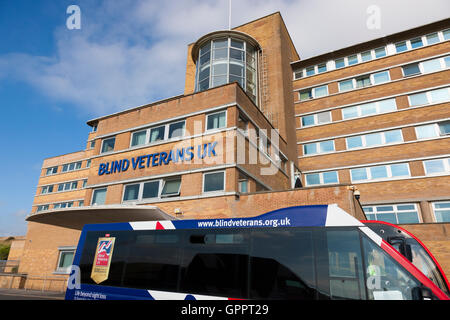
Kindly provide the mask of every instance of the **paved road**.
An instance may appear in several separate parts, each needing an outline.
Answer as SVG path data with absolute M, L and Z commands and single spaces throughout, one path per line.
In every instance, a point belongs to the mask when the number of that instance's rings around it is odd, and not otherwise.
M 64 300 L 64 293 L 46 292 L 31 290 L 6 289 L 5 289 L 0 289 L 0 300 Z

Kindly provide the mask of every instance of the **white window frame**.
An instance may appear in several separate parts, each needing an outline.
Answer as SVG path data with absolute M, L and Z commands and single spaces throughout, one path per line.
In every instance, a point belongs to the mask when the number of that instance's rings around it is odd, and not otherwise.
M 91 196 L 91 202 L 90 200 L 91 206 L 96 206 L 103 205 L 105 204 L 97 204 L 93 203 L 94 195 L 96 191 L 101 190 L 105 190 L 105 203 L 106 203 L 107 187 L 103 187 L 99 188 L 93 189 Z
M 38 205 L 36 211 L 36 213 L 41 212 L 48 211 L 49 209 L 49 205 Z
M 439 159 L 434 159 L 426 160 L 422 161 L 423 166 L 424 170 L 426 176 L 438 176 L 445 175 L 449 173 L 450 173 L 450 158 L 443 158 Z M 426 163 L 430 162 L 432 161 L 443 161 L 443 163 L 444 171 L 442 172 L 433 173 L 429 173 L 427 169 Z
M 333 122 L 332 118 L 332 114 L 331 111 L 323 111 L 325 112 L 321 112 L 304 116 L 300 117 L 300 123 L 301 127 L 311 127 L 319 125 L 326 124 Z M 324 113 L 328 113 L 329 115 L 330 121 L 326 122 L 323 122 L 319 123 L 318 120 L 318 115 Z M 302 118 L 307 116 L 313 116 L 314 118 L 314 124 L 310 125 L 303 125 L 303 123 Z
M 399 163 L 384 165 L 379 165 L 361 168 L 356 168 L 350 169 L 350 178 L 352 183 L 362 183 L 374 181 L 378 181 L 395 180 L 399 178 L 407 177 L 411 177 L 411 173 L 409 163 L 405 162 L 401 163 Z M 400 176 L 392 176 L 392 172 L 391 167 L 393 165 L 397 165 L 399 164 L 405 164 L 407 165 L 408 175 Z M 375 178 L 377 179 L 372 178 L 371 170 L 369 169 L 376 167 L 383 167 L 381 166 L 386 167 L 387 177 L 383 178 Z M 364 169 L 366 172 L 367 179 L 361 180 L 353 180 L 351 171 L 355 169 Z
M 226 171 L 224 170 L 218 170 L 220 171 L 215 171 L 207 172 L 203 173 L 202 178 L 202 194 L 208 194 L 221 193 L 225 192 L 226 188 Z M 223 175 L 223 188 L 222 190 L 206 191 L 205 190 L 205 178 L 207 175 L 216 174 L 218 173 L 222 173 Z
M 317 173 L 304 174 L 305 178 L 305 186 L 313 186 L 326 185 L 330 185 L 339 184 L 339 171 L 335 170 L 331 171 L 329 171 Z M 337 180 L 337 182 L 325 183 L 324 182 L 323 174 L 330 172 L 336 172 Z M 320 182 L 319 184 L 309 184 L 307 178 L 308 175 L 312 175 L 310 174 L 319 174 L 319 178 Z
M 75 256 L 76 247 L 61 247 L 59 248 L 58 249 L 59 252 L 58 257 L 55 273 L 64 274 L 69 274 L 71 270 L 71 267 L 73 263 L 73 260 L 72 263 L 69 267 L 65 268 L 60 268 L 61 259 L 64 253 L 73 253 L 73 259 Z
M 57 174 L 58 166 L 54 166 L 52 167 L 46 168 L 45 176 L 49 176 Z M 48 171 L 51 170 L 51 171 L 49 174 Z M 54 172 L 55 170 L 56 167 L 56 172 Z
M 425 106 L 425 105 L 436 104 L 444 103 L 450 101 L 450 100 L 446 100 L 438 102 L 433 102 L 432 99 L 431 92 L 437 90 L 443 89 L 447 89 L 449 92 L 449 97 L 450 95 L 450 87 L 445 88 L 445 87 L 441 88 L 440 88 L 427 91 L 417 92 L 412 94 L 408 94 L 408 103 L 410 107 Z M 424 94 L 424 92 L 427 100 L 427 103 L 425 104 L 415 105 L 413 106 L 411 102 L 411 96 L 413 95 L 420 94 Z
M 378 221 L 385 221 L 383 220 L 378 219 L 377 215 L 390 214 L 394 214 L 396 222 L 396 224 L 399 224 L 398 215 L 398 213 L 407 212 L 413 210 L 400 210 L 399 211 L 398 206 L 407 205 L 414 205 L 414 210 L 417 214 L 417 218 L 420 224 L 422 222 L 421 217 L 419 213 L 419 206 L 415 203 L 400 203 L 396 204 L 385 204 L 371 205 L 363 206 L 363 209 L 368 207 L 372 208 L 372 212 L 368 213 L 369 214 L 374 214 L 375 216 L 375 220 Z M 383 207 L 386 206 L 391 206 L 393 207 L 393 211 L 384 211 L 378 212 L 376 208 L 377 207 Z
M 130 149 L 157 144 L 178 140 L 185 136 L 186 132 L 186 119 L 182 119 L 184 120 L 179 120 L 170 122 L 163 124 L 156 125 L 142 129 L 137 130 L 132 132 L 131 137 L 130 135 L 129 147 Z M 174 124 L 180 123 L 182 122 L 184 123 L 182 136 L 176 136 L 178 137 L 169 138 L 169 130 L 170 126 Z M 154 142 L 150 142 L 150 138 L 151 130 L 153 129 L 162 128 L 160 127 L 164 127 L 164 136 L 162 140 L 159 140 Z M 146 132 L 145 142 L 146 143 L 133 146 L 132 143 L 134 134 L 137 133 L 143 132 L 145 130 Z
M 326 154 L 333 153 L 336 151 L 335 146 L 335 140 L 333 139 L 331 140 L 326 140 L 318 142 L 305 144 L 303 146 L 303 155 L 306 156 L 320 154 Z M 333 145 L 333 149 L 332 151 L 322 152 L 320 144 L 324 142 L 329 142 L 327 141 L 331 141 Z M 306 146 L 308 145 L 316 145 L 316 152 L 307 154 L 306 151 Z
M 210 133 L 210 132 L 219 131 L 227 127 L 227 118 L 228 120 L 227 114 L 227 110 L 222 110 L 220 111 L 207 114 L 206 113 L 205 122 L 205 132 Z M 224 113 L 225 115 L 225 123 L 223 127 L 208 129 L 208 121 L 209 117 L 214 115 L 221 114 L 219 113 Z
M 430 124 L 422 125 L 414 127 L 417 140 L 423 140 L 432 139 L 441 136 L 438 123 L 434 123 Z M 435 134 L 431 137 L 421 138 L 419 138 L 419 134 L 418 129 L 426 126 L 432 126 Z
M 390 98 L 388 99 L 380 100 L 373 102 L 368 102 L 371 103 L 375 103 L 376 113 L 373 114 L 363 115 L 362 114 L 361 106 L 368 104 L 369 103 L 360 104 L 341 108 L 341 116 L 343 120 L 357 119 L 358 118 L 374 115 L 378 114 L 382 114 L 392 112 L 394 111 L 381 112 L 380 103 L 384 101 L 393 100 L 395 103 L 395 110 L 398 110 L 396 100 L 395 98 Z M 346 118 L 344 114 L 344 109 L 350 108 L 354 108 L 352 107 L 356 107 L 357 111 L 357 116 L 353 117 Z
M 403 133 L 401 129 L 396 129 L 392 130 L 389 130 L 385 131 L 368 133 L 363 135 L 353 135 L 345 138 L 346 148 L 346 150 L 355 150 L 359 149 L 370 148 L 379 146 L 396 144 L 404 142 L 404 140 Z M 386 138 L 385 133 L 391 131 L 399 131 L 401 136 L 401 141 L 399 142 L 386 143 Z M 377 133 L 381 134 L 381 144 L 367 146 L 367 143 L 366 136 L 371 134 L 375 134 Z M 361 137 L 362 145 L 361 147 L 351 148 L 349 148 L 347 139 L 349 138 L 353 138 L 356 137 Z
M 102 142 L 100 150 L 100 154 L 106 154 L 114 152 L 116 140 L 116 136 L 111 136 L 113 137 L 107 137 L 109 138 L 102 139 Z M 111 140 L 114 139 L 114 146 L 113 150 L 108 151 L 104 151 L 103 153 L 103 148 L 105 140 L 106 141 Z
M 432 202 L 432 208 L 434 220 L 436 222 L 448 222 L 446 223 L 450 222 L 450 221 L 438 221 L 437 217 L 436 216 L 436 210 L 440 211 L 441 210 L 446 210 L 444 209 L 436 209 L 436 208 L 435 204 L 446 203 L 450 203 L 450 200 L 446 200 L 448 201 L 438 201 Z

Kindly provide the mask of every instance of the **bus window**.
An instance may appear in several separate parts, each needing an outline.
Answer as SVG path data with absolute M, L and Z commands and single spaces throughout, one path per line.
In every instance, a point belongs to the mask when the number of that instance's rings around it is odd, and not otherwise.
M 107 280 L 101 282 L 101 285 L 110 286 L 122 286 L 122 277 L 128 254 L 129 246 L 133 238 L 133 234 L 127 231 L 117 231 L 115 232 L 111 232 L 110 236 L 115 238 L 115 243 L 109 272 Z M 80 264 L 81 274 L 81 282 L 88 284 L 96 284 L 91 278 L 91 273 L 94 261 L 98 239 L 105 236 L 105 232 L 97 231 L 88 232 Z
M 436 265 L 428 254 L 422 246 L 418 242 L 413 239 L 407 239 L 407 243 L 411 245 L 412 257 L 412 263 L 425 275 L 431 280 L 443 291 L 448 295 L 448 291 L 445 280 L 443 278 Z
M 314 262 L 312 236 L 312 231 L 302 231 L 293 229 L 275 230 L 256 230 L 252 232 L 251 266 L 250 299 L 316 299 L 315 283 Z
M 201 232 L 188 230 L 185 235 L 186 237 L 181 264 L 180 292 L 184 292 L 236 298 L 248 298 L 246 283 L 248 282 L 248 265 L 249 235 L 243 232 L 246 230 L 210 230 Z
M 150 234 L 147 232 L 136 232 L 134 241 L 130 246 L 125 269 L 123 285 L 124 287 L 138 288 L 177 292 L 177 285 L 179 266 L 180 244 L 180 235 L 178 231 L 165 230 L 163 231 L 154 231 Z
M 412 300 L 413 296 L 412 289 L 420 286 L 420 283 L 405 271 L 394 261 L 381 248 L 365 237 L 363 237 L 364 256 L 366 267 L 367 286 L 368 294 L 368 299 L 375 300 Z
M 361 251 L 359 236 L 359 232 L 355 230 L 349 230 L 347 231 L 326 231 L 327 237 L 327 242 L 329 261 L 329 270 L 330 294 L 333 299 L 365 299 L 364 280 L 362 264 Z

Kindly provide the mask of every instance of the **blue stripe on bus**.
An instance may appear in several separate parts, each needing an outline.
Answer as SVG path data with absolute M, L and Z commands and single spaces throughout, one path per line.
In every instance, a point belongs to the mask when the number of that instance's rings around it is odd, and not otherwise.
M 297 206 L 284 208 L 272 211 L 255 217 L 251 217 L 214 219 L 186 220 L 172 220 L 175 229 L 192 229 L 215 228 L 228 228 L 251 227 L 277 227 L 316 226 L 325 226 L 327 214 L 328 205 L 312 205 L 310 206 Z M 283 224 L 274 225 L 274 221 Z

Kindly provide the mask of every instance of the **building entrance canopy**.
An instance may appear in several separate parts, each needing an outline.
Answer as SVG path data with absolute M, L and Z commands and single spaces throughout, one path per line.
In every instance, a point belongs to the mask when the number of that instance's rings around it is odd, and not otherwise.
M 85 224 L 112 223 L 139 221 L 174 220 L 177 218 L 167 214 L 155 206 L 112 205 L 104 205 L 102 206 L 90 206 L 69 208 L 57 210 L 53 210 L 28 216 L 26 220 L 29 222 L 34 222 L 67 228 L 81 230 Z

